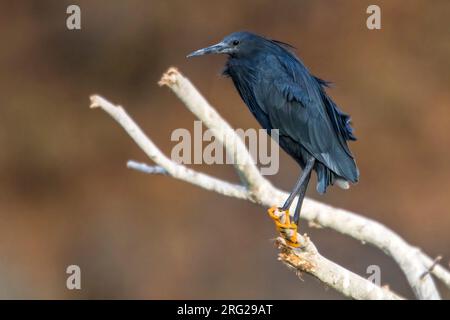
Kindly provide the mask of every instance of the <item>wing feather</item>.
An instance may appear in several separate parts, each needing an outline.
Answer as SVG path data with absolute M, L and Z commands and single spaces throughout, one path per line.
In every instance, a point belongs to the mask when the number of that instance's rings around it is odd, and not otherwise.
M 261 92 L 256 91 L 256 101 L 268 116 L 272 128 L 279 129 L 281 135 L 287 135 L 302 146 L 319 161 L 338 175 L 352 182 L 357 182 L 359 173 L 353 156 L 347 145 L 346 141 L 354 138 L 349 122 L 349 117 L 338 109 L 322 88 L 322 83 L 317 81 L 298 60 L 295 60 L 285 67 L 286 71 L 284 77 L 278 78 L 268 75 L 258 78 L 262 83 L 255 87 L 264 88 L 271 88 Z M 275 63 L 280 60 L 268 62 Z

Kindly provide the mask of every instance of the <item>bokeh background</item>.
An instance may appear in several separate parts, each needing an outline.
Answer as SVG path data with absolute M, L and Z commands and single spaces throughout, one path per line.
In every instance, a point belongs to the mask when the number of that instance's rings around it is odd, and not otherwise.
M 88 109 L 90 93 L 98 93 L 125 107 L 154 141 L 169 155 L 174 144 L 170 139 L 171 132 L 178 127 L 192 130 L 194 118 L 168 89 L 156 86 L 161 74 L 170 66 L 176 66 L 191 79 L 206 97 L 235 128 L 259 127 L 237 94 L 230 80 L 219 76 L 225 57 L 207 57 L 188 61 L 184 56 L 193 50 L 216 42 L 228 33 L 239 30 L 249 30 L 293 44 L 313 74 L 336 83 L 329 92 L 342 109 L 351 114 L 359 141 L 351 144 L 361 171 L 361 183 L 347 191 L 332 187 L 325 196 L 320 196 L 310 187 L 309 196 L 333 205 L 356 211 L 381 222 L 433 256 L 444 254 L 444 264 L 449 262 L 450 226 L 450 61 L 450 2 L 446 0 L 412 1 L 319 0 L 315 1 L 124 1 L 81 1 L 1 1 L 0 11 L 0 298 L 105 298 L 180 299 L 210 298 L 341 299 L 340 295 L 308 276 L 301 281 L 276 259 L 277 253 L 272 241 L 276 234 L 264 208 L 242 201 L 221 196 L 164 176 L 148 176 L 125 168 L 127 159 L 147 161 L 145 156 L 116 123 L 101 111 Z M 380 265 L 382 282 L 407 297 L 413 297 L 404 277 L 394 262 L 378 250 L 326 229 L 310 229 L 303 223 L 303 228 L 313 239 L 324 255 L 363 275 L 369 265 Z M 282 152 L 280 173 L 269 178 L 274 184 L 287 190 L 291 188 L 300 169 Z M 366 28 L 366 7 L 376 3 L 382 8 L 382 30 L 372 32 Z M 78 3 L 82 12 L 82 31 L 66 30 L 66 7 Z M 78 264 L 82 271 L 82 291 L 66 290 L 66 266 Z M 196 169 L 233 181 L 238 181 L 231 165 L 195 165 Z M 449 298 L 449 293 L 441 287 L 443 296 Z

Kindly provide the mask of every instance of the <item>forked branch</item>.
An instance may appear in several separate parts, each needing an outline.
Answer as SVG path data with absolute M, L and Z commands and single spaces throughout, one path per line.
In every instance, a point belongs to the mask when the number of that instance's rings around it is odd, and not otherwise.
M 164 155 L 159 149 L 143 132 L 121 106 L 117 106 L 97 95 L 91 96 L 91 108 L 100 107 L 116 120 L 156 165 L 152 166 L 132 161 L 128 161 L 128 167 L 150 174 L 166 174 L 172 177 L 224 195 L 247 200 L 266 206 L 281 205 L 287 196 L 286 193 L 276 188 L 261 175 L 240 137 L 232 131 L 229 125 L 193 86 L 191 82 L 172 67 L 163 76 L 159 84 L 167 86 L 174 92 L 192 113 L 210 129 L 218 141 L 223 144 L 227 152 L 237 159 L 235 167 L 243 184 L 234 184 L 193 170 L 175 162 Z M 420 299 L 441 299 L 431 276 L 435 276 L 450 288 L 450 272 L 414 247 L 405 242 L 399 235 L 377 222 L 346 210 L 335 208 L 307 198 L 304 201 L 301 218 L 321 227 L 327 227 L 352 237 L 362 242 L 371 244 L 381 249 L 395 260 L 404 273 L 416 297 Z M 308 237 L 298 234 L 298 238 L 302 245 L 301 249 L 289 247 L 281 237 L 275 240 L 280 250 L 279 259 L 298 272 L 305 272 L 314 276 L 327 285 L 334 288 L 346 296 L 356 299 L 400 299 L 401 297 L 387 289 L 376 285 L 371 282 L 323 257 Z

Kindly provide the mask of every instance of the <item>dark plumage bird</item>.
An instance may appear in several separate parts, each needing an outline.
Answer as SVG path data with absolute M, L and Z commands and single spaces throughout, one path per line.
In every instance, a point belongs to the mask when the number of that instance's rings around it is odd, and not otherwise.
M 356 183 L 360 175 L 352 154 L 347 145 L 347 141 L 356 139 L 350 124 L 350 117 L 341 111 L 325 91 L 329 83 L 312 75 L 299 58 L 293 53 L 291 45 L 247 32 L 237 32 L 227 36 L 218 44 L 191 53 L 188 57 L 210 54 L 228 54 L 228 59 L 223 73 L 231 78 L 242 99 L 260 124 L 270 134 L 271 129 L 279 129 L 279 145 L 302 167 L 303 172 L 282 209 L 287 211 L 298 194 L 299 198 L 294 216 L 294 223 L 298 224 L 300 210 L 312 169 L 317 173 L 317 191 L 324 194 L 328 186 L 335 184 L 347 189 L 350 183 Z

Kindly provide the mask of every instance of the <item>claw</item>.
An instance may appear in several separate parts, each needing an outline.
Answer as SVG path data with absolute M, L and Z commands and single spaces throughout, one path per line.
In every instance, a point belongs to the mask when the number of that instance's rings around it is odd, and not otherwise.
M 295 247 L 299 247 L 300 245 L 297 238 L 297 225 L 290 221 L 289 210 L 284 211 L 277 207 L 273 207 L 267 210 L 270 217 L 274 220 L 277 231 L 281 234 L 286 241 L 289 246 Z

